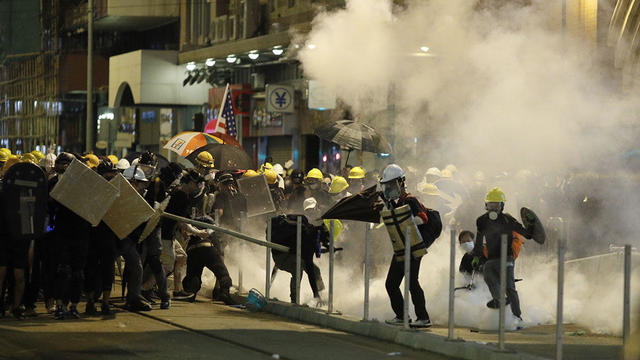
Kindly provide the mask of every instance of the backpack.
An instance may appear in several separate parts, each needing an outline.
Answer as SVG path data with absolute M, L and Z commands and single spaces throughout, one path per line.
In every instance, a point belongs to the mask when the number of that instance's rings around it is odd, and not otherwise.
M 297 240 L 297 215 L 280 215 L 271 218 L 271 242 L 289 247 L 289 253 L 296 254 Z M 317 232 L 314 226 L 308 222 L 308 220 L 305 216 L 301 216 L 302 220 L 302 250 L 302 259 L 313 255 L 317 246 Z M 272 250 L 272 252 L 276 252 L 276 250 Z
M 414 195 L 409 195 L 405 197 L 404 201 L 410 205 L 417 206 L 417 211 L 426 213 L 428 218 L 428 222 L 424 224 L 418 225 L 418 229 L 424 242 L 425 242 L 426 248 L 430 247 L 440 235 L 442 231 L 442 224 L 439 212 L 436 210 L 425 207 Z

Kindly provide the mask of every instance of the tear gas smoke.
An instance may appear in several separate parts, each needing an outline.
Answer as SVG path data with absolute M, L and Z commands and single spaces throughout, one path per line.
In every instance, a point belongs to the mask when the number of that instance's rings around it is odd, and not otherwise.
M 460 226 L 475 231 L 475 218 L 484 212 L 483 197 L 486 189 L 498 185 L 507 192 L 506 212 L 517 213 L 520 206 L 530 206 L 543 219 L 560 216 L 571 219 L 569 251 L 579 254 L 581 249 L 612 243 L 631 243 L 637 246 L 639 193 L 636 180 L 620 167 L 616 156 L 633 144 L 633 120 L 640 104 L 635 93 L 622 94 L 609 66 L 602 61 L 600 47 L 570 33 L 564 36 L 560 30 L 560 2 L 541 0 L 518 2 L 451 0 L 410 1 L 401 9 L 388 0 L 348 0 L 345 8 L 317 14 L 311 32 L 300 39 L 316 46 L 302 48 L 298 54 L 306 75 L 336 94 L 359 118 L 381 130 L 394 145 L 394 161 L 406 167 L 408 185 L 412 191 L 428 167 L 454 163 L 468 177 L 479 169 L 487 176 L 476 176 L 477 183 L 464 207 L 472 214 Z M 577 264 L 566 264 L 565 321 L 586 326 L 595 332 L 621 334 L 622 283 L 621 264 L 603 256 L 588 263 L 591 270 Z M 555 323 L 556 273 L 553 242 L 545 254 L 532 242 L 526 242 L 515 267 L 516 278 L 525 279 L 517 284 L 526 325 Z M 447 323 L 449 252 L 448 228 L 422 260 L 420 278 L 427 300 L 427 308 L 435 324 Z M 363 239 L 342 235 L 346 250 L 337 256 L 335 294 L 336 308 L 352 315 L 362 316 L 362 269 Z M 484 305 L 491 297 L 480 276 L 473 291 L 460 290 L 456 295 L 456 325 L 488 329 L 497 329 L 498 314 Z M 384 228 L 373 232 L 374 276 L 371 280 L 371 317 L 381 320 L 393 317 L 383 282 L 392 251 Z M 232 247 L 226 260 L 235 281 L 238 267 L 243 269 L 245 288 L 264 289 L 264 250 L 242 245 L 241 249 Z M 579 210 L 566 210 L 562 202 L 578 200 L 601 210 L 597 217 L 584 219 Z M 289 274 L 277 277 L 271 295 L 285 301 L 289 300 Z M 634 272 L 632 307 L 638 303 L 638 269 Z M 305 278 L 301 286 L 303 303 L 312 297 Z M 556 197 L 554 191 L 570 182 L 574 189 Z M 327 284 L 327 256 L 319 261 Z M 614 176 L 584 172 L 605 169 Z M 513 326 L 513 317 L 507 309 L 507 326 Z M 540 201 L 538 194 L 547 191 L 547 201 Z M 458 274 L 457 287 L 467 282 Z M 256 229 L 257 236 L 264 236 L 264 229 Z M 393 116 L 376 116 L 385 110 Z

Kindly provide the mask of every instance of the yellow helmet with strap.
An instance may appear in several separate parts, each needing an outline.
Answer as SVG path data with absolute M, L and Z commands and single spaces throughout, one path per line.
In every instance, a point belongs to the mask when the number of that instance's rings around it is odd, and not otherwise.
M 312 168 L 307 174 L 305 178 L 309 179 L 309 178 L 322 180 L 323 179 L 323 175 L 321 171 L 319 169 L 315 168 Z
M 485 202 L 504 202 L 506 201 L 506 197 L 504 193 L 500 188 L 496 187 L 493 187 L 487 194 L 485 200 Z
M 337 194 L 343 191 L 348 188 L 349 185 L 344 177 L 339 176 L 335 176 L 332 181 L 329 188 L 329 193 L 332 194 Z
M 353 167 L 350 171 L 348 177 L 350 179 L 361 179 L 365 177 L 365 171 L 360 167 Z

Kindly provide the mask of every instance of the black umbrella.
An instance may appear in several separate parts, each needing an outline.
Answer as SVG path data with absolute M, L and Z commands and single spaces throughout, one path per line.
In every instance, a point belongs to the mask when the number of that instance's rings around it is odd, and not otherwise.
M 386 139 L 373 128 L 371 126 L 352 120 L 339 120 L 337 121 L 321 125 L 315 130 L 315 134 L 322 139 L 333 142 L 349 150 L 358 150 L 375 153 L 390 153 L 391 149 Z
M 380 197 L 380 193 L 376 189 L 375 185 L 359 193 L 349 196 L 342 199 L 336 204 L 322 215 L 322 219 L 328 219 L 351 220 L 378 223 L 380 220 L 380 212 L 384 206 Z
M 247 153 L 243 150 L 235 146 L 227 144 L 221 144 L 211 143 L 197 149 L 187 156 L 186 158 L 195 165 L 195 161 L 198 154 L 203 151 L 208 151 L 214 158 L 215 169 L 224 171 L 227 170 L 246 170 L 255 168 L 253 162 Z
M 156 167 L 158 170 L 165 167 L 169 165 L 169 160 L 163 156 L 157 153 L 154 155 L 156 155 L 158 163 Z M 127 160 L 131 163 L 136 159 L 139 158 L 142 153 L 143 152 L 131 152 L 126 155 L 125 158 Z

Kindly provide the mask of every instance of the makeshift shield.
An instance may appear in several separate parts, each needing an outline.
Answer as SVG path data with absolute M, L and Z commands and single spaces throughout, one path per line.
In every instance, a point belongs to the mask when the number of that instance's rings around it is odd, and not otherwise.
M 154 210 L 122 175 L 118 174 L 109 182 L 119 190 L 119 195 L 113 203 L 103 218 L 103 220 L 121 240 L 127 236 L 141 224 L 150 219 L 154 214 Z
M 522 222 L 526 229 L 533 228 L 532 235 L 533 240 L 540 244 L 544 244 L 546 238 L 546 234 L 542 224 L 536 214 L 531 210 L 523 206 L 520 211 Z
M 426 247 L 414 221 L 409 205 L 405 205 L 394 209 L 386 209 L 381 212 L 382 217 L 393 247 L 396 261 L 404 261 L 405 245 L 405 236 L 407 233 L 407 229 L 409 229 L 411 252 L 412 258 L 419 258 L 427 253 Z
M 247 204 L 247 217 L 251 217 L 268 213 L 275 212 L 276 209 L 273 201 L 271 195 L 266 179 L 264 175 L 258 175 L 260 176 L 247 177 L 236 180 L 240 191 L 245 196 Z
M 47 191 L 47 181 L 46 176 L 41 168 L 34 164 L 25 162 L 13 165 L 5 174 L 3 178 L 3 210 L 4 218 L 8 233 L 12 238 L 29 240 L 37 237 L 43 234 L 45 230 L 46 206 L 48 196 Z
M 53 189 L 50 193 L 51 197 L 88 222 L 93 226 L 97 226 L 118 196 L 118 189 L 101 176 L 78 160 L 74 159 Z

